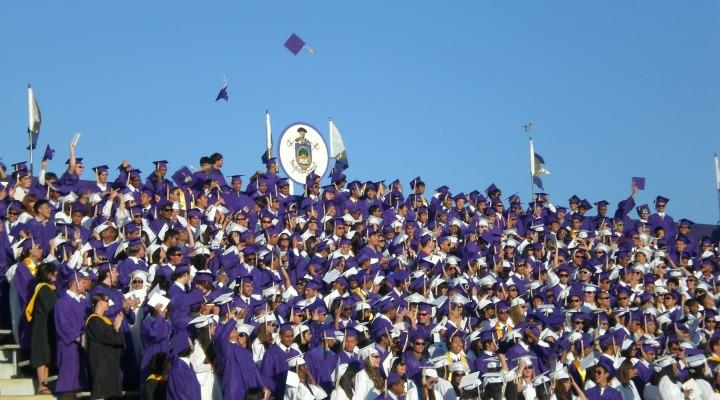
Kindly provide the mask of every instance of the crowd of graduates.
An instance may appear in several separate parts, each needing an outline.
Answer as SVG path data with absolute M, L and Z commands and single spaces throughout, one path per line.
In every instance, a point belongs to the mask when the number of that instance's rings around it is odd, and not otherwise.
M 419 176 L 408 183 L 349 180 L 339 169 L 324 179 L 310 172 L 300 195 L 291 194 L 291 182 L 279 176 L 277 159 L 266 159 L 265 172 L 225 177 L 221 153 L 201 158 L 197 172 L 182 166 L 170 177 L 168 161 L 157 161 L 146 177 L 126 160 L 115 170 L 100 164 L 89 173 L 71 145 L 70 157 L 55 175 L 45 159 L 36 177 L 21 162 L 4 171 L 0 204 L 0 328 L 9 329 L 37 376 L 37 391 L 69 399 L 86 390 L 95 398 L 119 398 L 136 392 L 144 399 L 285 399 L 289 400 L 592 399 L 720 399 L 720 330 L 718 326 L 718 242 L 693 236 L 691 220 L 674 221 L 666 210 L 670 199 L 657 195 L 652 206 L 635 204 L 642 192 L 632 185 L 629 196 L 615 205 L 571 196 L 566 207 L 554 204 L 546 193 L 535 194 L 527 204 L 518 195 L 506 196 L 494 183 L 482 191 L 455 194 L 445 185 L 430 192 Z

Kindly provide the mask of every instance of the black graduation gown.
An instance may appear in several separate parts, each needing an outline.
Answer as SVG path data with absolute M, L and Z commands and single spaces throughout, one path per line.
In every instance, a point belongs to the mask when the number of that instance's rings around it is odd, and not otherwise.
M 54 359 L 56 343 L 54 320 L 53 312 L 57 298 L 56 292 L 48 285 L 41 285 L 36 294 L 33 302 L 32 317 L 30 324 L 31 328 L 30 364 L 33 369 L 43 365 L 50 364 Z
M 88 319 L 86 325 L 87 346 L 88 354 L 89 370 L 92 381 L 91 398 L 97 398 L 118 397 L 122 396 L 122 373 L 120 361 L 124 345 L 124 336 L 122 332 L 116 332 L 112 324 L 107 318 L 101 317 L 93 313 Z
M 166 400 L 167 380 L 160 380 L 148 378 L 143 386 L 141 394 L 141 400 Z

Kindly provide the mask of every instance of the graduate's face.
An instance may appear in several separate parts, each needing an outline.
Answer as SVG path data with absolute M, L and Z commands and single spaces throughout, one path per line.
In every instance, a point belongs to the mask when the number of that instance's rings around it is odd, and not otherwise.
M 281 343 L 286 347 L 288 347 L 293 343 L 293 339 L 294 339 L 292 330 L 288 330 L 290 331 L 285 331 L 281 333 L 280 334 Z

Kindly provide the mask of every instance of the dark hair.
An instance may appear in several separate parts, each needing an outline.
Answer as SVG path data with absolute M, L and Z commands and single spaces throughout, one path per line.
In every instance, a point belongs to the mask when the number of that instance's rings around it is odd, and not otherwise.
M 151 358 L 149 366 L 149 373 L 156 375 L 164 375 L 167 368 L 168 362 L 169 364 L 169 359 L 167 353 L 163 352 L 158 352 Z
M 34 204 L 33 206 L 33 210 L 35 214 L 37 214 L 41 206 L 45 205 L 49 205 L 49 201 L 44 199 L 38 199 Z
M 193 265 L 198 271 L 207 269 L 207 261 L 209 257 L 208 255 L 204 254 L 197 254 L 191 258 L 190 261 L 191 265 Z
M 264 395 L 263 390 L 262 388 L 251 388 L 246 391 L 246 394 L 244 400 L 262 400 L 264 399 Z
M 212 165 L 218 161 L 223 159 L 223 157 L 221 153 L 215 152 L 217 153 L 213 153 L 210 157 L 210 161 Z
M 179 237 L 179 232 L 175 229 L 171 228 L 166 231 L 164 241 L 174 237 L 177 238 L 178 235 Z
M 210 157 L 204 156 L 202 158 L 201 156 L 199 163 L 201 164 L 199 165 L 207 164 L 211 164 L 211 160 Z
M 91 300 L 92 302 L 93 308 L 101 301 L 108 301 L 108 297 L 105 295 L 100 293 L 96 293 L 98 294 L 93 295 Z
M 49 276 L 57 270 L 56 266 L 51 263 L 44 263 L 40 265 L 39 264 L 36 274 L 35 278 L 37 283 L 50 283 Z

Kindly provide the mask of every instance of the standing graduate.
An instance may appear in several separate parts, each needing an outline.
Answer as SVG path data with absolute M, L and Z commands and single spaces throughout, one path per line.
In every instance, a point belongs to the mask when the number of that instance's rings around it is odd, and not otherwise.
M 124 317 L 124 313 L 117 313 L 113 321 L 104 315 L 109 307 L 109 296 L 99 293 L 94 295 L 92 299 L 93 307 L 93 312 L 86 321 L 87 346 L 89 369 L 92 382 L 91 398 L 96 399 L 122 397 L 122 373 L 120 361 L 125 343 L 124 335 L 120 331 Z
M 248 335 L 253 326 L 238 323 L 235 328 L 231 331 L 228 340 L 229 344 L 223 348 L 226 354 L 223 378 L 223 395 L 225 400 L 244 400 L 248 390 L 254 388 L 262 388 L 266 386 L 260 373 L 253 360 L 252 353 L 237 342 L 240 334 Z
M 197 400 L 201 399 L 201 387 L 196 375 L 191 366 L 189 357 L 192 352 L 192 344 L 187 335 L 180 334 L 173 337 L 171 341 L 172 352 L 174 358 L 168 379 L 167 388 L 167 398 L 171 400 Z
M 31 333 L 30 362 L 32 368 L 36 369 L 38 381 L 37 394 L 51 394 L 50 390 L 47 386 L 47 380 L 49 373 L 49 366 L 54 359 L 53 354 L 55 347 L 55 330 L 53 313 L 57 297 L 54 286 L 57 278 L 57 268 L 52 264 L 46 263 L 39 266 L 35 276 L 36 282 L 35 291 L 29 302 L 25 311 L 27 320 L 30 324 Z
M 274 398 L 279 399 L 284 397 L 287 375 L 289 367 L 287 361 L 292 358 L 300 355 L 300 352 L 291 346 L 294 340 L 294 334 L 291 324 L 284 324 L 279 327 L 280 342 L 273 345 L 267 350 L 263 358 L 260 368 L 261 373 L 264 378 L 268 380 L 269 387 L 273 394 Z
M 81 389 L 81 380 L 85 377 L 82 373 L 84 367 L 83 363 L 84 353 L 80 343 L 84 329 L 84 324 L 88 303 L 85 294 L 90 284 L 89 274 L 80 270 L 74 270 L 70 275 L 67 285 L 68 289 L 63 293 L 58 295 L 58 299 L 55 305 L 54 321 L 56 330 L 58 376 L 55 388 L 57 394 L 73 393 Z

